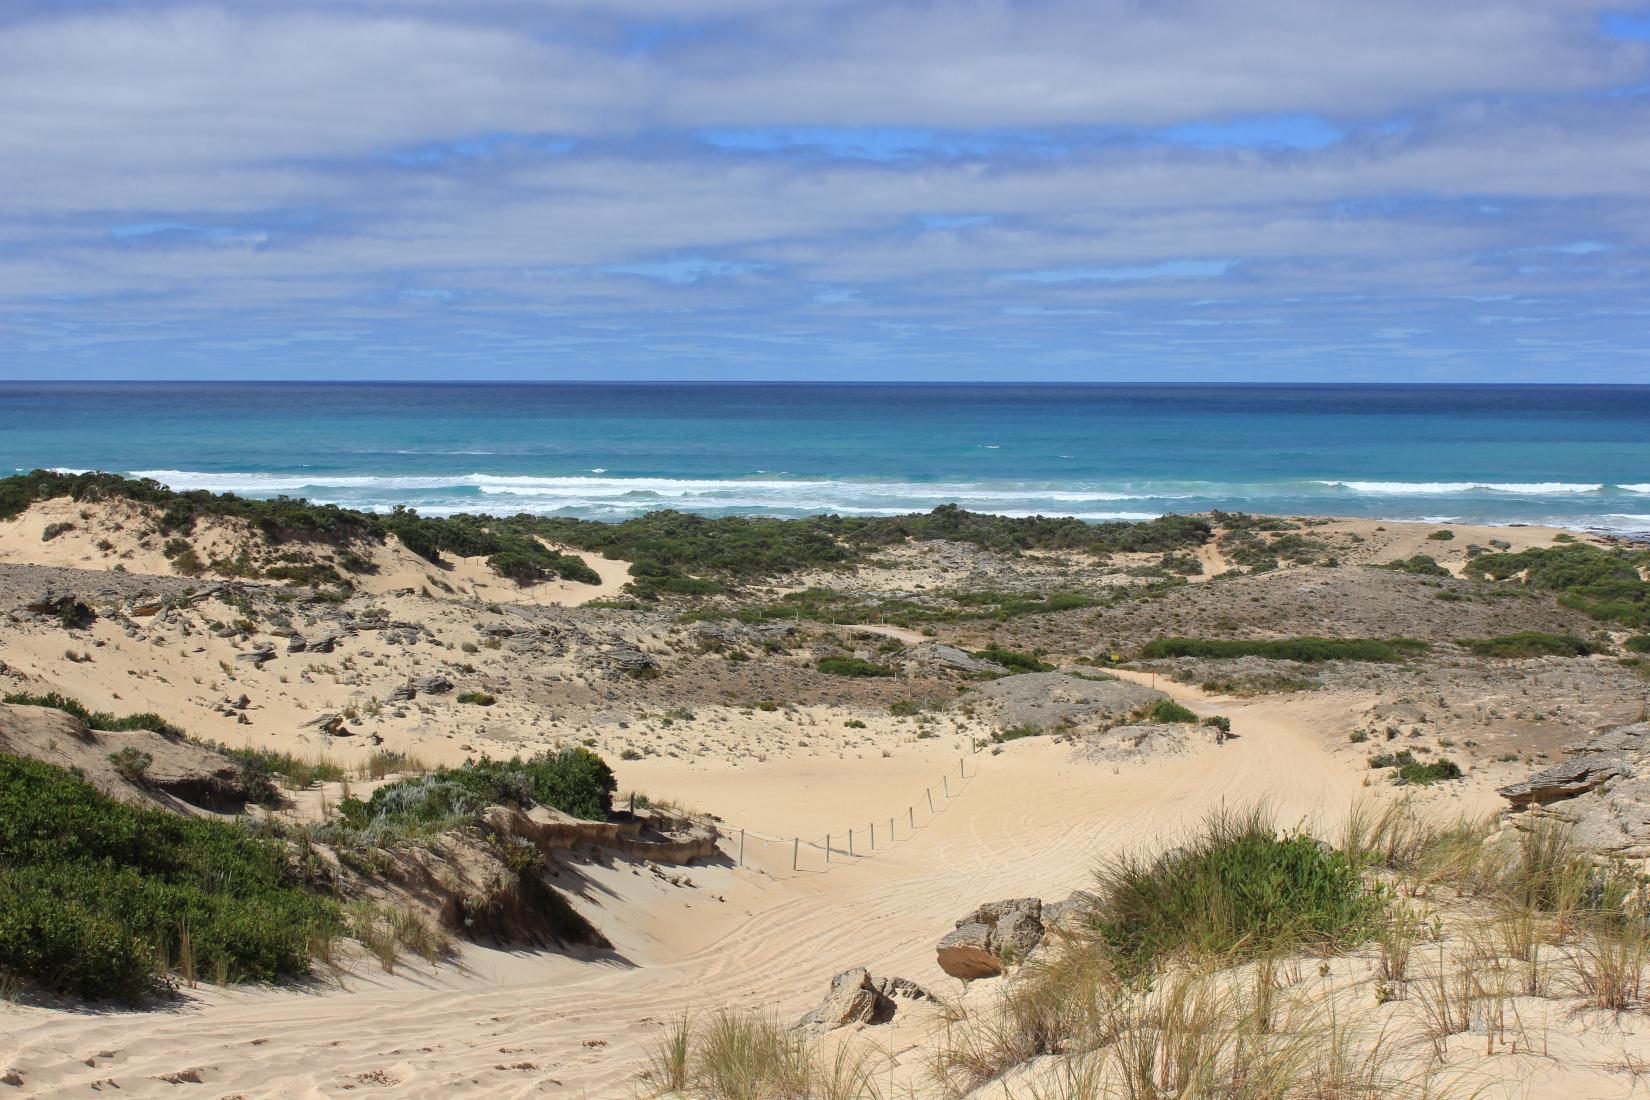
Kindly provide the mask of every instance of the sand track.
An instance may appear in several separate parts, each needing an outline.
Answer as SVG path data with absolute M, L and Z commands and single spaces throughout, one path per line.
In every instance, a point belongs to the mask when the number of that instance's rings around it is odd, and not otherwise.
M 801 1014 L 817 997 L 834 972 L 855 964 L 909 977 L 953 995 L 959 987 L 935 967 L 932 945 L 957 917 L 985 899 L 1038 894 L 1052 899 L 1083 885 L 1097 857 L 1124 846 L 1166 846 L 1212 807 L 1267 799 L 1284 822 L 1311 818 L 1333 828 L 1361 789 L 1361 773 L 1327 751 L 1311 721 L 1323 702 L 1213 700 L 1194 688 L 1160 682 L 1158 686 L 1200 713 L 1228 713 L 1238 736 L 1225 746 L 1119 768 L 1075 761 L 1067 746 L 1040 739 L 1013 743 L 999 756 L 973 756 L 979 772 L 909 840 L 868 857 L 840 857 L 828 872 L 789 873 L 787 852 L 777 876 L 722 866 L 695 869 L 696 888 L 657 893 L 657 881 L 621 865 L 580 867 L 596 905 L 585 905 L 614 941 L 626 963 L 467 949 L 461 966 L 407 969 L 391 978 L 361 963 L 343 991 L 198 989 L 170 1012 L 55 1014 L 25 1008 L 6 1021 L 0 1064 L 24 1075 L 23 1095 L 90 1095 L 98 1082 L 115 1079 L 124 1095 L 172 1094 L 166 1076 L 193 1070 L 218 1096 L 313 1097 L 386 1089 L 407 1097 L 453 1094 L 627 1096 L 660 1023 L 682 1013 L 731 1006 Z M 807 797 L 853 807 L 906 803 L 909 784 L 881 788 L 858 775 L 818 786 Z M 752 800 L 747 811 L 776 833 L 787 832 L 796 793 L 774 789 Z M 691 797 L 695 774 L 684 769 L 674 789 Z M 914 1051 L 896 1071 L 903 1077 L 917 1073 Z M 935 749 L 936 770 L 950 750 Z

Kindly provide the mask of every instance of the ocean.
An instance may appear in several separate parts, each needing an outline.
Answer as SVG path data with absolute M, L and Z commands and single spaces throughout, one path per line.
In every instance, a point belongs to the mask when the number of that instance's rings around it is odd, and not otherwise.
M 1009 515 L 1068 515 L 1096 521 L 1218 509 L 1287 514 L 1328 514 L 1440 522 L 1541 523 L 1633 533 L 1650 532 L 1650 386 L 1262 385 L 1224 386 L 744 384 L 96 383 L 0 382 L 0 471 L 48 468 L 105 470 L 154 479 L 174 488 L 295 496 L 378 511 L 402 504 L 428 514 L 524 512 L 615 520 L 666 507 L 710 515 L 895 514 L 952 502 L 973 510 Z

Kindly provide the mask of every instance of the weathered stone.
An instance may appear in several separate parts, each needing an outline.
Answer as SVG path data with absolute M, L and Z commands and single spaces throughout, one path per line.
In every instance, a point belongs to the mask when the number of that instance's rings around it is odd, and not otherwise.
M 932 1001 L 936 999 L 928 990 L 916 983 L 900 977 L 873 978 L 864 967 L 856 967 L 834 976 L 829 992 L 820 1005 L 802 1018 L 797 1027 L 817 1035 L 846 1026 L 882 1024 L 894 1019 L 901 1001 Z
M 1043 939 L 1042 901 L 1035 898 L 1021 898 L 988 903 L 958 922 L 955 930 L 940 940 L 936 948 L 939 966 L 949 975 L 968 981 L 1000 974 L 1008 964 L 1024 959 Z
M 946 668 L 969 675 L 1005 675 L 1009 670 L 998 663 L 977 658 L 958 648 L 936 643 L 925 643 L 912 648 L 905 657 L 912 663 Z
M 441 694 L 452 691 L 454 684 L 442 675 L 432 675 L 419 678 L 413 681 L 413 687 L 419 692 L 432 695 Z
M 1571 798 L 1596 788 L 1608 781 L 1631 773 L 1631 768 L 1623 758 L 1613 755 L 1589 754 L 1555 764 L 1539 771 L 1522 781 L 1498 788 L 1498 792 L 1517 807 L 1546 804 Z

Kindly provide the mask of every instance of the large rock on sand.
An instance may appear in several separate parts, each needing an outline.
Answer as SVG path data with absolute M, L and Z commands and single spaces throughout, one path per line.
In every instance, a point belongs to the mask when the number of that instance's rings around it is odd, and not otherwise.
M 936 947 L 938 965 L 949 975 L 967 981 L 1001 974 L 1008 963 L 1021 960 L 1040 944 L 1044 935 L 1041 900 L 1036 898 L 1020 898 L 987 903 L 957 922 L 956 929 L 940 940 Z
M 1107 724 L 1167 695 L 1147 687 L 1116 679 L 1091 679 L 1051 672 L 1008 676 L 973 688 L 957 696 L 950 705 L 956 709 L 968 708 L 976 717 L 1002 728 L 1031 728 L 1044 733 L 1080 725 Z
M 1527 816 L 1559 819 L 1573 826 L 1575 841 L 1595 851 L 1633 858 L 1650 857 L 1650 721 L 1605 729 L 1569 749 L 1572 758 L 1539 771 L 1524 780 L 1501 788 L 1500 793 Z M 1510 819 L 1518 826 L 1522 815 Z
M 856 967 L 836 975 L 825 998 L 818 1007 L 803 1017 L 797 1027 L 816 1035 L 847 1026 L 885 1023 L 894 1017 L 901 1001 L 935 1000 L 929 991 L 916 983 L 900 977 L 873 978 L 864 967 Z

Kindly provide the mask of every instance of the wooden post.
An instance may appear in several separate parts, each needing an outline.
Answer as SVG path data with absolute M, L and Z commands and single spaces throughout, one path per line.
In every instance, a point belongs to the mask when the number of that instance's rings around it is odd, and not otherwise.
M 738 866 L 743 866 L 743 860 L 745 848 L 745 829 L 741 828 L 739 839 L 738 862 Z
M 799 838 L 793 838 L 793 871 L 798 869 L 799 851 Z
M 873 821 L 869 826 L 870 836 L 870 846 L 872 851 L 874 851 L 876 846 L 875 841 L 875 826 Z
M 825 861 L 828 865 L 831 861 L 831 835 L 827 834 L 825 838 Z
M 848 854 L 852 857 L 854 854 L 854 831 L 851 827 L 848 836 Z
M 914 831 L 914 808 L 908 806 L 908 823 L 911 829 Z
M 925 788 L 925 794 L 927 798 L 929 810 L 932 815 L 935 812 L 932 798 L 932 793 L 931 788 Z
M 945 799 L 949 800 L 951 796 L 949 789 L 949 779 L 948 774 L 941 779 L 944 786 Z

